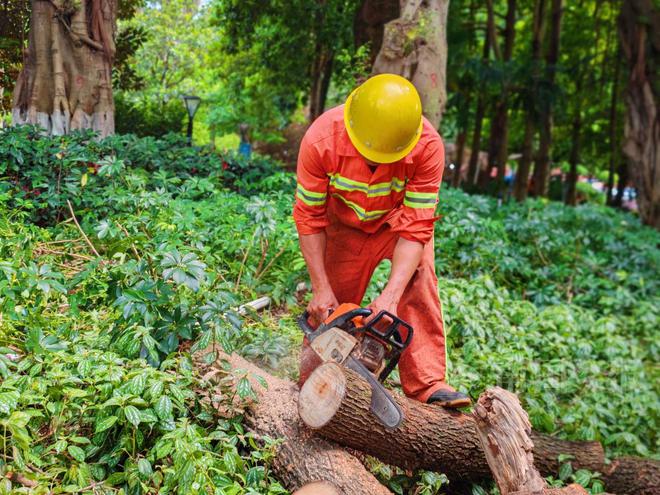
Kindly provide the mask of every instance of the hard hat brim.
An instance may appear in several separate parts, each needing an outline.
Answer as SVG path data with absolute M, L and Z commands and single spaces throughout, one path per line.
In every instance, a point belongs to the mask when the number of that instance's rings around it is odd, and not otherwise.
M 423 124 L 423 118 L 420 118 L 420 123 L 415 136 L 409 145 L 397 152 L 387 153 L 374 150 L 366 146 L 356 135 L 351 127 L 349 118 L 351 105 L 356 89 L 349 96 L 346 101 L 344 108 L 344 124 L 349 137 L 353 145 L 362 156 L 375 163 L 384 164 L 392 163 L 400 160 L 410 153 L 414 148 L 418 142 L 421 136 Z

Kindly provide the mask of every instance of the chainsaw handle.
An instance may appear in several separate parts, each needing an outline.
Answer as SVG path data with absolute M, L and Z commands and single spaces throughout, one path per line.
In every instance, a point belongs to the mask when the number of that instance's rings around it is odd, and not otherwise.
M 357 308 L 341 314 L 336 318 L 321 324 L 315 330 L 309 323 L 309 312 L 306 311 L 298 318 L 297 323 L 307 338 L 311 341 L 329 329 L 335 327 L 344 328 L 345 325 L 357 317 L 366 317 L 372 315 L 372 310 L 365 308 Z

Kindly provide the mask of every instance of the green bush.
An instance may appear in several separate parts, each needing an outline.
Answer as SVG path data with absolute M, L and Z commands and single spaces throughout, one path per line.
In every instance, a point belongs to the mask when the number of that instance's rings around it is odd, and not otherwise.
M 178 99 L 171 99 L 165 102 L 156 101 L 145 97 L 135 100 L 123 92 L 118 91 L 114 93 L 115 115 L 115 129 L 118 134 L 134 134 L 141 137 L 149 136 L 156 137 L 161 137 L 169 133 L 184 133 L 187 114 L 183 102 Z

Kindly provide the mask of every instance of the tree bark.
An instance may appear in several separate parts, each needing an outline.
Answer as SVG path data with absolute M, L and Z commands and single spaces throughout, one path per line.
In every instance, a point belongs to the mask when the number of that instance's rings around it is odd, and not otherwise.
M 477 102 L 474 127 L 472 137 L 471 148 L 466 181 L 464 185 L 464 189 L 469 190 L 473 189 L 477 181 L 480 172 L 479 161 L 479 155 L 481 147 L 481 139 L 483 123 L 486 107 L 486 99 L 483 91 L 478 91 Z M 482 63 L 487 64 L 489 59 L 491 46 L 491 36 L 486 32 L 484 36 L 484 40 L 482 58 Z M 493 14 L 491 10 L 489 14 Z
M 398 74 L 410 80 L 418 91 L 421 99 L 424 115 L 437 130 L 439 126 L 446 102 L 446 71 L 447 53 L 446 30 L 449 0 L 401 0 L 400 7 L 401 16 L 385 25 L 382 45 L 374 63 L 372 74 L 389 73 Z M 423 23 L 424 29 L 418 28 Z
M 324 47 L 318 45 L 317 52 L 312 71 L 312 86 L 310 92 L 310 104 L 309 119 L 310 123 L 320 116 L 325 110 L 325 104 L 332 74 L 332 68 L 334 60 L 334 55 L 331 51 Z
M 454 168 L 452 177 L 451 182 L 452 187 L 457 188 L 460 186 L 462 170 L 465 152 L 465 145 L 467 137 L 467 129 L 465 128 L 458 133 L 456 140 L 456 148 Z
M 529 115 L 529 109 L 525 122 L 525 127 L 522 151 L 522 155 L 520 159 L 519 164 L 514 183 L 514 196 L 517 201 L 521 202 L 527 200 L 529 189 L 529 174 L 531 166 L 533 149 L 534 127 L 533 117 Z
M 610 155 L 607 188 L 607 196 L 606 205 L 613 205 L 614 176 L 616 170 L 616 161 L 620 159 L 620 150 L 617 138 L 618 122 L 618 111 L 617 113 L 620 74 L 621 58 L 618 54 L 615 61 L 610 108 L 610 133 L 609 137 L 610 151 Z
M 33 0 L 28 47 L 23 68 L 17 79 L 12 112 L 13 124 L 38 124 L 50 134 L 61 135 L 76 129 L 92 129 L 104 137 L 114 132 L 114 108 L 111 83 L 111 70 L 115 49 L 114 41 L 117 6 L 115 0 L 82 0 L 78 3 L 40 0 Z
M 570 170 L 568 175 L 566 197 L 564 202 L 568 205 L 575 206 L 577 201 L 577 179 L 578 177 L 577 168 L 579 160 L 582 120 L 581 111 L 581 97 L 578 96 L 578 101 L 572 125 L 571 139 L 572 143 L 569 158 Z M 577 93 L 579 95 L 581 90 L 581 81 L 578 74 Z
M 247 372 L 250 383 L 257 396 L 257 401 L 251 404 L 246 412 L 246 418 L 249 429 L 259 437 L 267 437 L 284 440 L 278 445 L 272 468 L 279 479 L 291 492 L 311 483 L 324 481 L 340 493 L 346 495 L 384 495 L 392 493 L 364 468 L 360 461 L 338 446 L 310 434 L 301 422 L 296 412 L 297 408 L 298 390 L 294 383 L 273 376 L 236 355 L 227 355 L 216 345 L 193 356 L 194 365 L 203 382 L 208 383 L 208 391 L 200 391 L 202 398 L 221 408 L 214 387 L 217 382 L 227 376 L 227 368 L 223 363 L 228 363 L 230 370 L 239 370 Z M 210 351 L 216 352 L 218 357 L 210 364 L 206 363 L 204 357 Z M 262 377 L 268 386 L 263 386 L 255 377 Z
M 535 161 L 534 178 L 534 191 L 536 196 L 547 196 L 550 171 L 550 149 L 552 141 L 553 109 L 553 105 L 552 101 L 547 101 L 543 106 L 544 108 L 541 114 L 542 118 L 540 129 L 540 137 L 539 150 Z M 549 46 L 546 58 L 546 84 L 550 87 L 554 86 L 559 55 L 562 9 L 562 0 L 552 0 L 551 15 L 551 30 Z
M 375 420 L 369 410 L 371 393 L 369 386 L 354 371 L 327 362 L 316 369 L 301 388 L 298 405 L 301 420 L 322 436 L 340 444 L 376 457 L 387 463 L 414 470 L 423 469 L 445 473 L 450 479 L 478 481 L 490 477 L 490 470 L 481 446 L 473 417 L 459 412 L 421 403 L 393 394 L 404 414 L 403 424 L 391 431 Z M 609 465 L 605 464 L 604 452 L 599 442 L 570 442 L 532 433 L 534 459 L 542 475 L 556 475 L 559 467 L 557 459 L 560 453 L 574 455 L 572 463 L 575 469 L 583 468 L 601 472 L 608 489 L 620 494 L 651 495 L 660 484 L 660 463 L 656 461 L 630 458 L 622 458 Z M 637 467 L 637 479 L 632 479 L 633 465 Z
M 497 180 L 496 195 L 500 195 L 504 187 L 504 180 L 508 156 L 509 122 L 509 105 L 510 83 L 505 80 L 502 88 L 501 95 L 495 105 L 495 113 L 491 127 L 491 131 L 489 149 L 489 170 L 496 166 L 497 170 L 496 182 Z M 516 0 L 508 0 L 505 29 L 504 34 L 504 49 L 502 55 L 502 62 L 505 64 L 511 61 L 515 39 L 516 5 Z M 497 43 L 494 39 L 492 43 Z
M 628 164 L 625 159 L 621 161 L 618 171 L 617 193 L 613 201 L 613 206 L 618 208 L 622 208 L 623 204 L 623 196 L 625 189 L 628 185 L 629 178 L 628 169 Z
M 619 31 L 622 49 L 628 63 L 630 73 L 624 99 L 627 108 L 624 126 L 623 152 L 628 157 L 631 175 L 637 190 L 637 200 L 640 216 L 643 222 L 660 230 L 660 107 L 658 99 L 660 73 L 658 61 L 660 57 L 660 10 L 654 6 L 652 0 L 628 0 L 623 2 L 619 19 Z
M 536 99 L 538 91 L 538 78 L 539 80 L 538 68 L 541 59 L 542 41 L 543 37 L 546 0 L 536 0 L 534 6 L 532 44 L 532 76 L 531 93 L 527 96 L 524 137 L 522 155 L 515 178 L 514 191 L 514 195 L 517 201 L 523 201 L 527 198 L 529 190 L 529 175 L 533 154 L 533 146 L 537 123 Z
M 532 428 L 527 415 L 515 395 L 499 387 L 488 390 L 480 396 L 473 413 L 479 438 L 487 461 L 501 495 L 526 494 L 542 494 L 589 495 L 584 488 L 576 484 L 560 489 L 550 489 L 534 465 L 534 457 L 532 452 L 534 445 L 530 436 Z

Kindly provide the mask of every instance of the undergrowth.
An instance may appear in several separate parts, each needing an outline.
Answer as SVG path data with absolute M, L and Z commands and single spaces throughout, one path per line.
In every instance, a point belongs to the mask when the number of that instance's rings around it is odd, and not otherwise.
M 295 287 L 306 277 L 290 213 L 295 179 L 267 157 L 243 158 L 184 146 L 179 138 L 153 139 L 119 135 L 96 143 L 86 133 L 47 139 L 28 127 L 5 130 L 0 136 L 0 296 L 0 493 L 286 493 L 269 470 L 274 444 L 258 442 L 244 430 L 240 406 L 226 419 L 194 392 L 199 385 L 189 354 L 215 341 L 284 376 L 295 376 L 295 350 L 301 340 L 293 318 L 301 309 Z M 572 208 L 537 200 L 498 207 L 494 200 L 443 188 L 436 237 L 437 267 L 450 347 L 450 382 L 475 396 L 496 383 L 519 394 L 536 429 L 570 439 L 601 440 L 610 456 L 625 454 L 658 457 L 658 416 L 659 236 L 632 216 L 593 204 Z M 448 480 L 430 472 L 408 477 L 374 464 L 373 468 L 396 493 L 441 493 Z M 263 294 L 273 297 L 274 312 L 239 317 L 238 305 Z M 246 401 L 252 393 L 244 377 L 227 374 L 225 392 L 230 411 L 237 392 Z M 562 480 L 579 478 L 596 493 L 599 480 L 565 471 Z M 386 282 L 387 268 L 378 269 L 367 298 Z M 39 487 L 23 486 L 12 473 L 20 473 Z

